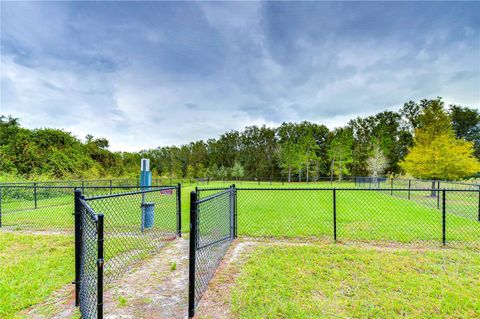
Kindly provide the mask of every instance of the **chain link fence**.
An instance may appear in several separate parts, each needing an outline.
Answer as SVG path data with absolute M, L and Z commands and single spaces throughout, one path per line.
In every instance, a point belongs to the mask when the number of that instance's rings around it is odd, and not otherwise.
M 86 209 L 80 211 L 81 218 L 75 219 L 81 221 L 81 225 L 75 224 L 76 244 L 76 287 L 78 303 L 83 317 L 88 318 L 102 318 L 103 314 L 103 288 L 103 284 L 113 284 L 115 279 L 125 273 L 133 263 L 143 259 L 156 252 L 166 244 L 181 235 L 181 186 L 175 186 L 155 188 L 109 195 L 94 196 L 86 198 L 77 190 L 76 202 L 81 202 Z M 93 241 L 94 236 L 102 237 L 102 245 Z M 90 218 L 93 213 L 99 219 L 95 224 L 95 218 Z M 102 248 L 101 257 L 95 258 L 95 252 L 99 256 Z M 100 221 L 102 221 L 102 231 L 100 231 Z M 95 273 L 98 279 L 94 281 Z
M 210 281 L 213 277 L 218 266 L 236 235 L 236 206 L 235 202 L 236 192 L 234 186 L 226 189 L 198 189 L 192 192 L 190 198 L 190 240 L 189 263 L 189 296 L 188 313 L 189 317 L 193 317 L 195 313 L 195 309 L 198 304 Z
M 442 204 L 442 189 L 449 191 L 448 202 L 450 208 L 448 212 L 462 217 L 480 221 L 480 185 L 473 183 L 433 180 L 378 178 L 380 177 L 356 177 L 356 187 L 367 188 L 390 188 L 384 192 L 399 198 L 408 199 L 426 207 L 440 209 Z M 471 208 L 478 207 L 478 210 Z
M 19 230 L 23 229 L 36 230 L 60 230 L 71 231 L 74 226 L 72 215 L 73 207 L 73 193 L 75 189 L 80 189 L 84 196 L 93 196 L 109 194 L 116 194 L 139 190 L 139 187 L 126 185 L 122 186 L 89 186 L 88 184 L 82 187 L 63 186 L 59 185 L 52 186 L 38 185 L 4 185 L 0 186 L 0 229 L 4 229 Z
M 480 191 L 476 190 L 441 189 L 434 192 L 436 197 L 432 199 L 431 189 L 395 189 L 377 188 L 373 189 L 351 188 L 326 189 L 322 188 L 237 188 L 238 222 L 238 232 L 240 236 L 254 237 L 319 238 L 331 238 L 344 241 L 376 241 L 406 243 L 418 243 L 436 246 L 444 244 L 473 248 L 480 251 Z M 417 198 L 422 200 L 408 200 L 408 192 L 411 198 Z M 392 196 L 392 192 L 403 195 Z
M 76 190 L 75 199 L 75 208 L 76 230 L 75 237 L 76 279 L 76 300 L 75 305 L 80 307 L 80 312 L 83 318 L 103 318 L 103 273 L 104 257 L 103 253 L 104 235 L 104 218 L 103 214 L 96 214 L 88 204 L 81 196 L 81 192 Z

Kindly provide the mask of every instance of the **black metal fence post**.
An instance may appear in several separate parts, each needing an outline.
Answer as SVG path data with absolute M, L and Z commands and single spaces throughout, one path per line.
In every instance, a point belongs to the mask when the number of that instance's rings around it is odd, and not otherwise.
M 188 313 L 189 319 L 193 317 L 195 313 L 195 260 L 197 241 L 197 194 L 194 190 L 190 194 L 190 236 L 189 259 L 189 278 Z
M 411 198 L 411 181 L 409 178 L 408 183 L 408 200 L 412 199 Z
M 230 234 L 230 238 L 233 239 L 234 237 L 234 211 L 233 192 L 233 183 L 229 188 L 229 210 Z
M 112 182 L 111 178 L 109 182 L 110 188 L 110 194 L 112 194 Z
M 98 234 L 97 245 L 98 245 L 97 268 L 97 319 L 103 319 L 103 286 L 104 254 L 104 215 L 99 213 L 98 218 Z
M 395 179 L 391 178 L 391 195 L 393 195 L 394 180 Z
M 334 241 L 337 241 L 337 219 L 336 215 L 337 211 L 336 206 L 336 190 L 334 187 L 333 192 L 333 217 L 334 237 Z
M 182 230 L 181 211 L 182 207 L 181 196 L 181 183 L 178 183 L 177 188 L 177 233 L 180 238 L 182 235 Z
M 33 183 L 34 189 L 34 208 L 37 209 L 37 183 L 35 182 Z
M 446 244 L 446 191 L 444 188 L 442 191 L 442 242 L 445 247 Z
M 441 208 L 440 207 L 440 195 L 439 197 L 440 193 L 440 181 L 438 181 L 437 184 L 437 193 L 436 191 L 437 197 L 437 209 Z
M 232 185 L 233 189 L 233 193 L 234 207 L 234 238 L 237 238 L 238 236 L 238 227 L 237 210 L 237 190 L 235 184 Z
M 81 266 L 82 232 L 81 222 L 82 224 L 82 216 L 81 218 L 82 206 L 80 201 L 82 194 L 81 190 L 75 189 L 74 194 L 74 210 L 75 232 L 75 283 L 74 281 L 75 287 L 75 306 L 79 307 L 80 295 L 80 280 Z

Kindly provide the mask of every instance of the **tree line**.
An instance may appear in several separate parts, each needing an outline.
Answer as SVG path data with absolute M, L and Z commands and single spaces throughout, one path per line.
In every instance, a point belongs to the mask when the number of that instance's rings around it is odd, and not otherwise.
M 242 131 L 231 130 L 214 139 L 200 140 L 178 146 L 164 146 L 138 152 L 112 152 L 108 150 L 109 142 L 104 138 L 95 138 L 89 135 L 82 141 L 70 133 L 56 129 L 30 129 L 22 128 L 18 119 L 5 116 L 0 116 L 0 171 L 9 176 L 63 178 L 133 177 L 138 175 L 140 157 L 150 158 L 152 171 L 155 176 L 182 178 L 239 178 L 269 180 L 283 179 L 291 181 L 310 181 L 326 176 L 340 179 L 344 176 L 392 175 L 409 174 L 415 177 L 425 178 L 429 177 L 459 179 L 474 175 L 479 171 L 477 166 L 480 155 L 480 115 L 477 109 L 456 105 L 445 106 L 441 98 L 407 102 L 397 111 L 386 111 L 367 117 L 351 119 L 345 126 L 330 130 L 324 125 L 306 121 L 299 123 L 286 122 L 277 127 L 249 126 Z M 418 161 L 424 159 L 437 169 L 436 173 L 414 170 L 420 165 Z M 452 150 L 463 155 L 456 158 L 456 162 L 465 162 L 462 167 L 447 163 L 445 159 L 452 159 Z M 459 174 L 446 174 L 439 168 L 446 165 Z M 443 163 L 436 160 L 443 155 Z M 467 157 L 474 161 L 462 161 Z

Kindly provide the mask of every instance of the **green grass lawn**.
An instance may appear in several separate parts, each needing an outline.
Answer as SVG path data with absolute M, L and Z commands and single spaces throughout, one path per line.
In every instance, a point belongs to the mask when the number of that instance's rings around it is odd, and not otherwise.
M 21 318 L 19 312 L 45 300 L 52 292 L 70 283 L 74 276 L 74 262 L 73 237 L 58 235 L 36 235 L 0 232 L 0 318 Z
M 442 237 L 442 216 L 437 207 L 437 199 L 429 197 L 429 193 L 417 193 L 414 200 L 380 191 L 337 190 L 337 232 L 339 241 L 380 241 L 408 243 L 420 241 L 440 246 Z M 0 318 L 14 317 L 19 311 L 43 300 L 50 294 L 73 279 L 73 238 L 68 236 L 38 236 L 19 233 L 0 233 Z M 333 192 L 329 190 L 238 190 L 238 232 L 240 236 L 261 237 L 312 237 L 333 239 Z M 175 195 L 161 195 L 149 193 L 144 201 L 155 203 L 155 223 L 153 228 L 141 234 L 141 195 L 126 196 L 89 202 L 96 212 L 105 214 L 105 270 L 107 280 L 117 274 L 123 273 L 124 265 L 143 258 L 161 245 L 165 234 L 172 234 L 176 227 L 175 212 L 176 206 Z M 73 194 L 61 194 L 61 196 L 39 200 L 34 210 L 30 201 L 4 201 L 2 207 L 2 221 L 5 228 L 42 230 L 59 229 L 73 233 Z M 480 248 L 480 222 L 476 221 L 478 210 L 478 198 L 474 196 L 449 195 L 447 203 L 447 243 L 476 249 Z M 322 264 L 328 263 L 330 256 L 342 266 L 341 262 L 350 262 L 353 256 L 360 259 L 356 269 L 363 269 L 360 263 L 367 259 L 368 254 L 374 255 L 373 259 L 388 258 L 384 267 L 393 267 L 403 259 L 392 253 L 383 256 L 380 251 L 350 250 L 341 246 L 331 246 L 341 248 L 339 252 L 330 247 L 318 256 L 323 256 Z M 414 262 L 437 265 L 439 260 L 462 260 L 463 265 L 479 263 L 478 258 L 467 253 L 451 251 L 442 255 L 443 251 L 437 251 L 420 256 L 413 254 L 404 257 Z M 354 183 L 278 183 L 234 182 L 238 188 L 332 188 L 352 188 Z M 182 187 L 182 231 L 189 232 L 190 193 L 195 187 Z M 280 255 L 267 258 L 257 265 L 262 268 L 274 267 L 269 258 L 278 259 L 280 266 L 288 261 Z M 237 292 L 238 302 L 235 307 L 238 314 L 250 314 L 249 310 L 243 310 L 240 287 Z M 302 309 L 291 302 L 285 309 L 302 318 Z M 227 187 L 233 182 L 212 182 L 198 187 Z M 307 261 L 316 254 L 307 251 L 300 254 L 296 260 Z M 459 280 L 478 280 L 478 276 L 470 276 L 470 269 L 466 269 Z M 457 295 L 448 295 L 445 300 L 446 306 L 457 303 Z M 373 281 L 380 286 L 382 273 L 371 272 Z M 350 312 L 363 307 L 348 304 L 339 304 Z M 445 280 L 458 280 L 445 274 Z M 312 306 L 314 311 L 325 311 L 316 306 Z M 305 269 L 306 274 L 317 271 Z M 384 311 L 397 311 L 388 307 Z M 357 299 L 369 297 L 364 294 Z M 335 265 L 330 263 L 331 271 Z M 373 306 L 366 304 L 365 309 Z M 95 238 L 91 238 L 93 247 Z
M 439 250 L 421 251 L 385 248 L 381 249 L 354 247 L 330 244 L 320 246 L 260 247 L 251 255 L 232 288 L 232 311 L 235 318 L 480 318 L 480 255 L 458 250 Z

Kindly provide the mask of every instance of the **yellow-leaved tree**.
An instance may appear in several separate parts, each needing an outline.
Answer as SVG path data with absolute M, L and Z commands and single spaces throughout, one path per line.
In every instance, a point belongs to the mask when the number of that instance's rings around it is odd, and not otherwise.
M 458 180 L 474 174 L 480 172 L 480 162 L 473 156 L 474 148 L 473 143 L 460 139 L 456 138 L 452 127 L 450 117 L 446 112 L 442 101 L 438 99 L 432 101 L 422 112 L 419 118 L 419 128 L 415 130 L 414 142 L 414 146 L 409 149 L 409 153 L 401 163 L 402 168 L 408 173 L 417 178 L 425 179 Z M 436 187 L 433 182 L 432 188 Z

